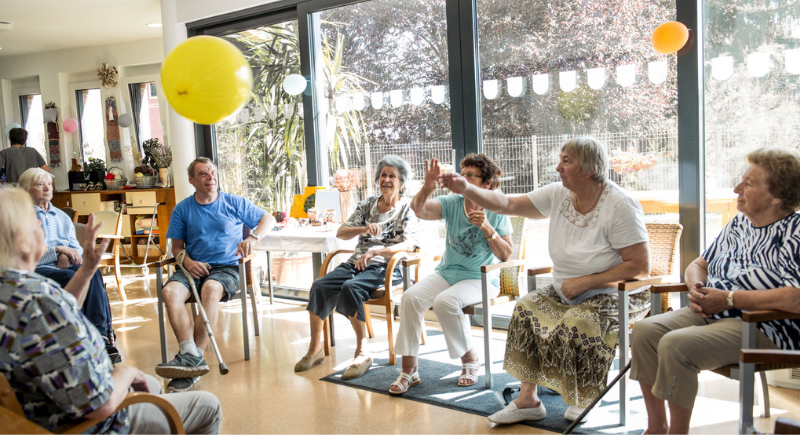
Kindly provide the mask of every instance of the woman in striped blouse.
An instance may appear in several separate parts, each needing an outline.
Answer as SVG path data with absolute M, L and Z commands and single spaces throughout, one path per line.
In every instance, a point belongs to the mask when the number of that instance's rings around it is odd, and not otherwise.
M 749 165 L 736 189 L 738 215 L 728 223 L 707 250 L 686 268 L 685 279 L 689 292 L 690 306 L 642 321 L 635 326 L 632 337 L 632 362 L 631 377 L 640 382 L 649 418 L 646 434 L 687 434 L 698 385 L 697 375 L 702 371 L 737 363 L 742 334 L 742 325 L 740 319 L 742 310 L 777 310 L 800 313 L 800 214 L 795 212 L 800 206 L 800 152 L 782 148 L 762 149 L 750 153 L 747 157 Z M 756 343 L 758 348 L 800 350 L 800 320 L 782 320 L 759 323 Z M 666 415 L 665 400 L 670 410 L 669 421 Z

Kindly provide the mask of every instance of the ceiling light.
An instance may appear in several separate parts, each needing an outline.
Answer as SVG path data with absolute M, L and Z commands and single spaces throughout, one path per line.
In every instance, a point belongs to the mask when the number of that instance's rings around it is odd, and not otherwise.
M 150 27 L 156 28 L 160 28 L 162 27 L 162 23 L 149 23 L 145 26 Z

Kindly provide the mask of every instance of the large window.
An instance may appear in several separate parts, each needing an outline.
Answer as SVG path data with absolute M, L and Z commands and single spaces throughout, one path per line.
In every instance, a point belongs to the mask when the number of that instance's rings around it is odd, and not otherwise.
M 22 126 L 28 131 L 27 146 L 36 149 L 42 156 L 45 160 L 49 162 L 49 158 L 45 146 L 45 135 L 43 117 L 43 108 L 41 96 L 40 94 L 19 95 L 20 110 Z
M 739 182 L 746 165 L 745 154 L 759 147 L 782 146 L 796 148 L 800 145 L 800 2 L 783 0 L 764 2 L 749 0 L 734 0 L 725 2 L 709 1 L 704 3 L 705 160 L 706 206 L 706 246 L 719 234 L 726 223 L 737 214 L 736 199 L 733 189 Z
M 139 83 L 129 84 L 129 88 L 133 118 L 133 127 L 137 142 L 140 148 L 144 141 L 153 138 L 157 138 L 162 144 L 164 141 L 157 90 L 155 82 L 147 82 L 145 83 Z
M 305 168 L 306 161 L 302 113 L 296 97 L 289 95 L 283 90 L 282 84 L 285 76 L 301 71 L 298 45 L 297 22 L 293 20 L 273 25 L 241 31 L 223 36 L 243 51 L 250 63 L 254 80 L 251 98 L 240 111 L 214 126 L 215 141 L 221 190 L 241 195 L 270 211 L 278 210 L 289 211 L 294 194 L 302 193 L 302 188 L 306 185 Z
M 650 46 L 650 33 L 661 23 L 676 19 L 675 1 L 644 2 L 629 0 L 607 0 L 588 4 L 571 0 L 555 0 L 547 2 L 520 0 L 477 0 L 484 151 L 502 167 L 507 178 L 502 187 L 506 193 L 524 193 L 559 180 L 556 169 L 560 147 L 565 140 L 578 135 L 593 135 L 607 146 L 611 167 L 608 177 L 633 194 L 642 203 L 648 222 L 678 222 L 677 61 L 675 55 L 660 55 Z M 539 257 L 546 264 L 547 224 L 537 221 L 527 239 L 529 259 Z
M 106 161 L 106 156 L 104 138 L 103 107 L 101 101 L 100 88 L 94 88 L 92 89 L 76 90 L 76 96 L 79 120 L 79 136 L 84 162 L 88 162 L 90 159 L 94 158 Z

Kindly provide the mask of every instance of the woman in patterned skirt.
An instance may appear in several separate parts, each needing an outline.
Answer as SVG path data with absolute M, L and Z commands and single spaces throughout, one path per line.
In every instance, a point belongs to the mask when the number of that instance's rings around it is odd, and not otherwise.
M 747 156 L 749 166 L 736 188 L 738 215 L 731 220 L 707 250 L 686 268 L 685 279 L 689 292 L 690 306 L 645 320 L 635 326 L 632 337 L 632 360 L 631 377 L 640 382 L 648 414 L 647 434 L 687 434 L 697 390 L 699 372 L 737 363 L 741 344 L 742 330 L 741 318 L 741 310 L 777 310 L 798 313 L 800 309 L 800 216 L 795 212 L 800 206 L 800 153 L 793 149 L 757 149 Z M 756 348 L 799 350 L 800 346 L 800 320 L 783 320 L 757 323 Z M 667 421 L 665 402 L 669 405 L 670 417 Z
M 573 421 L 606 386 L 606 375 L 612 363 L 619 329 L 617 311 L 617 283 L 650 275 L 648 241 L 641 205 L 617 185 L 607 179 L 608 162 L 604 146 L 592 137 L 579 137 L 567 141 L 562 147 L 557 171 L 562 180 L 521 196 L 508 196 L 469 185 L 461 176 L 446 174 L 442 179 L 445 186 L 492 212 L 536 219 L 549 218 L 549 251 L 553 264 L 553 285 L 532 292 L 518 301 L 509 327 L 504 368 L 522 382 L 520 395 L 504 409 L 488 417 L 494 423 L 512 423 L 525 420 L 542 420 L 547 413 L 537 394 L 537 384 L 555 390 L 570 407 L 564 416 Z M 649 308 L 649 291 L 629 296 L 632 322 L 644 315 Z
M 325 320 L 335 310 L 348 317 L 356 334 L 357 344 L 354 359 L 343 375 L 343 379 L 354 379 L 364 374 L 372 364 L 372 358 L 367 346 L 367 330 L 365 322 L 364 302 L 370 299 L 370 294 L 384 284 L 387 265 L 393 254 L 402 251 L 414 251 L 416 247 L 417 218 L 410 207 L 410 198 L 403 196 L 412 170 L 405 160 L 395 155 L 386 155 L 376 166 L 375 182 L 379 188 L 380 196 L 372 196 L 358 203 L 355 211 L 337 232 L 337 238 L 348 240 L 358 236 L 358 242 L 354 253 L 350 258 L 323 277 L 314 281 L 311 287 L 308 307 L 311 336 L 307 354 L 295 365 L 295 372 L 305 371 L 324 361 L 324 352 L 320 338 Z M 392 278 L 395 285 L 402 281 L 400 269 L 396 268 Z

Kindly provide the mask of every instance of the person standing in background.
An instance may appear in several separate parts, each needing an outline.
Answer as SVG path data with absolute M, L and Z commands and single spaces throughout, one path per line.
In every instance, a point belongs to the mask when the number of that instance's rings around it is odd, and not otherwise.
M 19 128 L 14 128 L 9 131 L 9 138 L 11 143 L 11 147 L 0 151 L 0 168 L 5 168 L 6 183 L 16 183 L 24 171 L 31 168 L 40 168 L 50 173 L 50 170 L 45 161 L 38 151 L 33 148 L 25 146 L 27 141 L 28 133 L 25 129 Z

